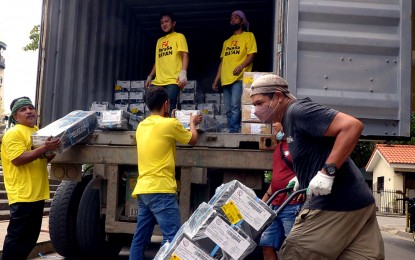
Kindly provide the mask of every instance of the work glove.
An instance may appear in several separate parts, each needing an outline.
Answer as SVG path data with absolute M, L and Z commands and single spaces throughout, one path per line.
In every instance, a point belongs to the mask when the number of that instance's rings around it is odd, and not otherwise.
M 313 178 L 310 182 L 307 191 L 307 196 L 316 195 L 326 195 L 331 193 L 331 191 L 334 179 L 334 176 L 329 176 L 319 171 L 318 172 Z
M 297 191 L 299 188 L 299 183 L 297 177 L 295 177 L 291 179 L 286 187 L 286 188 L 290 188 L 293 187 L 293 191 Z
M 183 87 L 187 84 L 187 71 L 185 70 L 181 70 L 179 76 L 179 83 L 181 83 Z

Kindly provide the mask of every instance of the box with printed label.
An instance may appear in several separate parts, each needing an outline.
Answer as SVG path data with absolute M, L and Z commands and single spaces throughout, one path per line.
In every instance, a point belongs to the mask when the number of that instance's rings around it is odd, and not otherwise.
M 202 203 L 183 226 L 183 231 L 191 240 L 195 244 L 204 251 L 216 259 L 242 259 L 251 253 L 255 249 L 256 244 L 252 238 L 248 236 L 245 232 L 236 225 L 233 225 L 211 206 L 206 203 Z
M 145 87 L 145 81 L 141 80 L 137 80 L 135 81 L 131 81 L 130 90 L 131 91 L 144 91 Z
M 126 100 L 127 102 L 129 99 L 129 93 L 127 92 L 114 92 L 114 101 Z
M 137 199 L 132 197 L 132 192 L 133 192 L 137 182 L 138 173 L 133 171 L 132 172 L 128 171 L 124 172 L 126 179 L 126 189 L 125 210 L 125 214 L 126 216 L 132 218 L 130 217 L 136 218 L 137 216 L 138 208 Z
M 255 106 L 253 105 L 242 105 L 242 122 L 248 122 L 257 123 L 261 123 L 259 119 L 258 119 L 254 113 L 255 111 Z
M 133 114 L 139 115 L 143 115 L 145 114 L 145 110 L 146 106 L 145 103 L 141 102 L 142 103 L 133 103 L 129 104 L 129 112 L 131 112 Z
M 272 132 L 272 126 L 271 124 L 257 123 L 242 122 L 241 125 L 241 133 L 244 134 L 261 134 L 270 135 Z
M 117 80 L 114 90 L 117 91 L 126 92 L 130 91 L 130 81 L 127 81 Z
M 135 102 L 133 103 L 140 102 L 144 102 L 144 92 L 142 91 L 131 91 L 129 94 L 129 98 L 130 102 L 133 101 Z
M 179 98 L 180 96 L 180 102 L 195 102 L 195 93 L 190 93 L 180 92 Z
M 196 93 L 196 90 L 197 82 L 193 80 L 189 81 L 188 82 L 183 88 L 182 91 L 184 93 Z
M 218 114 L 219 111 L 216 105 L 217 104 L 211 103 L 199 103 L 198 106 L 198 110 L 202 112 L 203 114 L 212 115 Z
M 250 96 L 251 91 L 250 88 L 243 88 L 241 100 L 241 104 L 243 105 L 247 104 L 250 105 L 252 104 L 252 100 Z
M 101 112 L 101 119 L 98 127 L 102 129 L 123 130 L 129 130 L 128 119 L 128 115 L 126 111 L 124 110 L 107 110 Z
M 190 129 L 190 121 L 191 115 L 199 115 L 202 113 L 198 110 L 176 110 L 174 114 L 174 117 L 178 119 L 178 121 L 182 124 L 184 128 L 189 129 Z M 199 128 L 199 124 L 196 128 L 198 129 Z
M 238 181 L 234 180 L 218 187 L 215 194 L 209 202 L 209 205 L 212 205 L 214 209 L 233 224 L 237 225 L 247 234 L 254 239 L 263 232 L 268 225 L 271 224 L 276 216 L 273 210 L 257 197 L 254 191 Z
M 205 103 L 209 103 L 220 104 L 221 102 L 221 94 L 219 93 L 206 93 L 205 96 Z
M 98 124 L 96 115 L 94 111 L 86 111 L 76 110 L 57 120 L 48 125 L 31 135 L 32 143 L 34 147 L 39 147 L 45 142 L 48 137 L 52 136 L 54 139 L 59 138 L 61 141 L 60 147 L 52 153 L 56 154 L 62 153 L 81 141 L 89 135 L 96 129 Z
M 184 110 L 196 110 L 197 108 L 197 104 L 181 104 L 181 109 Z
M 261 76 L 269 74 L 274 74 L 271 72 L 244 72 L 243 79 L 243 88 L 247 88 L 249 89 L 254 81 L 255 80 Z

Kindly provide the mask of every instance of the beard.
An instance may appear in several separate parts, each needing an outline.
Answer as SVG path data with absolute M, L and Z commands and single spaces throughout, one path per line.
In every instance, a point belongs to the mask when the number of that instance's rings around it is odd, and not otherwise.
M 232 32 L 234 32 L 238 30 L 242 27 L 242 24 L 230 24 L 230 28 Z

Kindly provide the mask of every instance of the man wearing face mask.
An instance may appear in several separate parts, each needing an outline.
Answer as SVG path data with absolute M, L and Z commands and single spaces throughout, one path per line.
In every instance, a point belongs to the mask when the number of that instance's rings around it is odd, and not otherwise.
M 277 216 L 269 227 L 262 233 L 259 245 L 262 247 L 264 259 L 269 260 L 279 259 L 276 251 L 279 251 L 283 242 L 290 232 L 296 217 L 300 211 L 304 197 L 299 196 L 283 209 Z M 288 145 L 284 137 L 285 135 L 281 123 L 277 122 L 273 124 L 273 125 L 276 136 L 275 136 L 278 143 L 274 151 L 273 158 L 273 163 L 272 180 L 270 185 L 262 199 L 265 203 L 274 192 L 283 189 L 288 185 L 290 181 L 295 182 L 292 178 L 296 178 L 293 169 L 292 160 L 288 149 Z M 276 211 L 288 197 L 288 193 L 283 193 L 275 197 L 271 204 L 272 209 Z
M 165 87 L 168 92 L 170 103 L 169 114 L 171 114 L 172 110 L 176 108 L 177 102 L 177 97 L 179 92 L 179 88 L 184 88 L 187 83 L 187 71 L 189 60 L 188 48 L 185 36 L 183 34 L 175 32 L 176 19 L 172 13 L 165 13 L 160 15 L 160 25 L 162 30 L 165 35 L 158 39 L 156 46 L 155 63 L 145 83 L 145 88 L 148 89 L 152 85 L 154 86 Z M 155 75 L 154 81 L 152 80 Z
M 243 11 L 238 10 L 233 12 L 231 16 L 230 25 L 233 35 L 223 43 L 222 51 L 220 56 L 221 60 L 216 76 L 212 85 L 213 91 L 218 91 L 219 79 L 223 89 L 224 103 L 226 111 L 228 127 L 230 133 L 236 133 L 240 132 L 241 116 L 242 77 L 244 72 L 248 72 L 252 71 L 252 64 L 257 48 L 256 41 L 253 33 L 249 32 L 249 23 Z
M 294 168 L 301 189 L 308 188 L 307 199 L 290 233 L 282 247 L 282 256 L 284 260 L 300 259 L 384 259 L 384 247 L 376 217 L 376 208 L 374 199 L 360 171 L 349 157 L 359 139 L 363 129 L 363 124 L 354 117 L 314 102 L 308 98 L 297 100 L 289 91 L 287 81 L 275 75 L 264 75 L 255 80 L 251 86 L 251 98 L 256 110 L 255 114 L 262 121 L 282 122 Z
M 137 125 L 136 136 L 138 160 L 138 169 L 139 175 L 137 179 L 137 183 L 131 197 L 137 198 L 138 206 L 137 227 L 133 239 L 130 251 L 130 259 L 135 260 L 140 259 L 144 259 L 144 249 L 151 239 L 154 227 L 157 222 L 163 235 L 162 245 L 167 241 L 172 241 L 181 224 L 180 215 L 177 198 L 177 191 L 175 175 L 176 142 L 193 145 L 197 143 L 198 134 L 195 127 L 202 121 L 202 116 L 198 115 L 192 115 L 190 119 L 190 131 L 186 130 L 176 118 L 168 118 L 170 105 L 166 88 L 150 88 L 146 93 L 146 104 L 151 111 L 151 115 Z

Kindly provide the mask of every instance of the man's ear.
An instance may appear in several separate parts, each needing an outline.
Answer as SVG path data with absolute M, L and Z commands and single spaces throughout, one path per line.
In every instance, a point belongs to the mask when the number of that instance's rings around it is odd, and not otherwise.
M 276 98 L 278 102 L 281 102 L 285 96 L 281 91 L 276 91 L 275 94 Z

